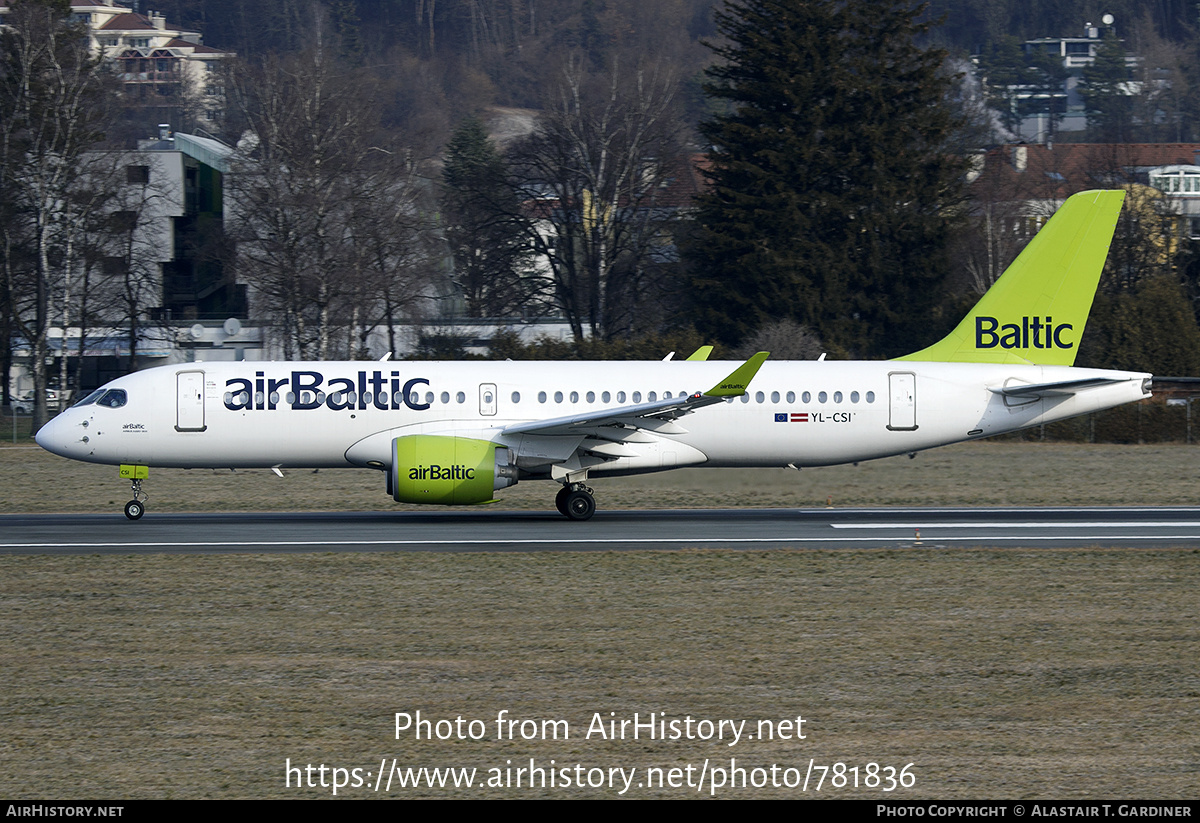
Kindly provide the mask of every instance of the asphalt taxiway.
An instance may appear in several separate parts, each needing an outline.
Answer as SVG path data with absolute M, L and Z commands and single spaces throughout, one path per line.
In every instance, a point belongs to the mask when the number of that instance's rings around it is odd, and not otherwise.
M 1149 508 L 948 508 L 599 511 L 591 521 L 572 522 L 553 512 L 478 510 L 453 512 L 148 514 L 137 523 L 120 514 L 0 515 L 0 554 L 89 554 L 449 551 L 580 551 L 690 549 L 938 549 L 988 547 L 1200 548 L 1200 507 Z

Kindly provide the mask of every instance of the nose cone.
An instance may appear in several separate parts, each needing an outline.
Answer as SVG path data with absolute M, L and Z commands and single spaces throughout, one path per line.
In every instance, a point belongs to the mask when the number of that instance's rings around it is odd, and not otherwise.
M 36 433 L 35 440 L 40 447 L 55 454 L 66 457 L 78 457 L 78 448 L 72 449 L 72 444 L 77 447 L 81 445 L 79 434 L 74 430 L 79 428 L 66 420 L 69 415 L 65 413 L 52 419 Z

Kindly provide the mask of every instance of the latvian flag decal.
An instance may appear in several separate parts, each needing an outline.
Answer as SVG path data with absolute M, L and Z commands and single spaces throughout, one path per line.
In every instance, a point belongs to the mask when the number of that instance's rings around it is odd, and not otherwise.
M 810 417 L 809 413 L 776 413 L 774 417 L 775 422 L 800 422 L 805 423 L 810 422 Z

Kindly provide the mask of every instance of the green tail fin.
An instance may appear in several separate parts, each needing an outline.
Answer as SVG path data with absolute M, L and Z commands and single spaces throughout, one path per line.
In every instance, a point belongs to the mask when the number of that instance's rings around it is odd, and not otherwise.
M 1072 196 L 1059 209 L 951 334 L 928 348 L 896 359 L 908 361 L 1073 365 L 1118 218 L 1125 191 L 1087 191 Z

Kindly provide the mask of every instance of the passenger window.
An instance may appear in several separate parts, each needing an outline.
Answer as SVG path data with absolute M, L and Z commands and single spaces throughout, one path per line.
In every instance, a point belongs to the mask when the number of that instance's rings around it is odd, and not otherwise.
M 594 391 L 588 391 L 586 395 L 586 400 L 589 404 L 594 403 L 595 399 L 595 395 Z
M 853 391 L 850 395 L 850 399 L 852 403 L 858 403 L 860 399 L 859 392 Z
M 865 398 L 867 403 L 873 403 L 875 400 L 875 395 L 873 391 L 867 391 Z
M 647 396 L 647 400 L 652 402 L 657 400 L 657 396 L 656 392 L 650 391 Z
M 461 391 L 456 393 L 456 399 L 457 403 L 461 404 L 465 403 L 466 397 L 464 392 Z
M 780 402 L 780 395 L 778 391 L 773 391 L 771 394 L 771 403 L 776 404 Z
M 802 393 L 802 400 L 805 404 L 811 402 L 811 394 L 808 390 Z
M 444 391 L 440 395 L 440 402 L 445 405 L 448 405 L 450 402 L 450 397 L 449 392 Z
M 545 391 L 540 391 L 538 394 L 538 402 L 543 404 L 547 402 L 547 395 Z
M 641 393 L 636 391 L 632 395 L 632 403 L 641 403 Z
M 514 391 L 511 396 L 513 404 L 520 403 L 520 392 Z
M 756 402 L 760 404 L 764 402 L 765 396 L 762 391 L 757 391 L 755 397 Z
M 827 392 L 822 391 L 818 393 L 818 402 L 822 403 L 822 404 L 827 402 L 828 396 Z
M 604 391 L 601 396 L 602 402 L 608 404 L 611 400 L 611 395 L 609 391 Z
M 570 402 L 573 404 L 578 403 L 579 399 L 579 393 L 576 391 L 572 391 L 570 394 Z
M 794 391 L 788 391 L 786 395 L 786 399 L 789 404 L 795 402 L 795 395 Z
M 838 391 L 833 394 L 833 399 L 835 403 L 841 403 L 843 398 L 842 392 Z
M 554 395 L 554 401 L 557 403 L 562 403 L 564 398 L 562 391 L 556 391 Z
M 617 394 L 617 403 L 625 403 L 626 395 L 624 391 L 619 391 Z

